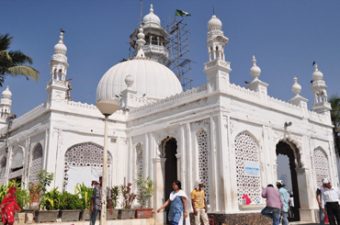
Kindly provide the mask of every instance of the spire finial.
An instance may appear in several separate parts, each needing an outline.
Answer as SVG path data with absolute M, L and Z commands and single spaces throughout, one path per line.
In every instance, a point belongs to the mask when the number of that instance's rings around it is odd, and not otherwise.
M 154 12 L 153 5 L 154 4 L 150 4 L 150 12 L 154 13 L 152 12 Z
M 59 39 L 59 43 L 63 43 L 64 39 L 64 34 L 65 32 L 61 27 L 60 32 Z
M 252 57 L 252 65 L 254 66 L 258 65 L 256 63 L 256 58 L 254 54 Z
M 140 25 L 139 32 L 137 35 L 137 39 L 138 38 L 136 42 L 137 44 L 138 49 L 137 56 L 138 57 L 145 57 L 143 49 L 143 47 L 146 42 L 144 38 L 145 38 L 145 34 L 144 36 L 142 25 Z

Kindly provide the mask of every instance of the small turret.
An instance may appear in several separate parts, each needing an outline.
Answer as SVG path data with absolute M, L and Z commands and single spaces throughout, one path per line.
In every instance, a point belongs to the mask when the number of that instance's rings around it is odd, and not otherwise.
M 60 32 L 59 39 L 58 43 L 54 47 L 54 53 L 51 60 L 50 64 L 51 72 L 51 78 L 49 83 L 47 87 L 48 95 L 48 102 L 51 102 L 55 100 L 66 100 L 70 99 L 70 94 L 71 86 L 69 82 L 66 78 L 67 76 L 67 71 L 69 66 L 66 53 L 67 53 L 67 48 L 64 42 L 64 35 L 65 33 L 62 29 Z
M 169 40 L 169 36 L 165 29 L 161 25 L 161 21 L 159 17 L 155 14 L 154 9 L 151 3 L 148 14 L 143 17 L 141 26 L 143 29 L 145 43 L 143 46 L 144 53 L 146 57 L 151 59 L 164 65 L 168 66 L 170 62 L 169 55 L 168 46 Z M 139 38 L 138 35 L 140 32 L 138 27 L 130 36 L 130 45 L 134 50 L 136 55 L 138 51 L 138 44 L 137 42 Z
M 216 17 L 214 14 L 208 22 L 207 45 L 208 49 L 208 53 L 209 59 L 204 68 L 207 77 L 208 83 L 208 91 L 224 91 L 227 89 L 229 82 L 229 73 L 231 72 L 230 63 L 225 60 L 224 48 L 227 44 L 229 40 L 224 34 L 222 28 L 222 24 L 221 20 Z
M 328 103 L 327 87 L 326 83 L 323 78 L 324 76 L 322 72 L 318 69 L 318 66 L 315 62 L 314 67 L 312 85 L 312 89 L 314 94 L 314 98 L 313 111 L 320 113 L 322 113 L 330 111 L 331 107 L 329 101 Z
M 2 95 L 0 101 L 0 126 L 4 124 L 7 124 L 9 118 L 11 114 L 12 98 L 12 94 L 8 86 L 7 86 L 5 90 L 2 93 Z

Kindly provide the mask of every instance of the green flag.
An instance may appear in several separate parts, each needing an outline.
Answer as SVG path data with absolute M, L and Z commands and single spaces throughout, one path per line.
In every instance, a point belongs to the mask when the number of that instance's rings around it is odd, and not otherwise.
M 187 12 L 182 10 L 176 9 L 176 16 L 184 17 L 187 16 L 191 16 L 191 14 Z

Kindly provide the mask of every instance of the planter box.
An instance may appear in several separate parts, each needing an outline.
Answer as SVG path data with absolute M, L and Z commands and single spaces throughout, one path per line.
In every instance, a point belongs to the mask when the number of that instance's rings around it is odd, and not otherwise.
M 112 214 L 111 214 L 109 209 L 108 208 L 106 214 L 107 220 L 114 220 L 118 219 L 119 210 L 115 209 L 112 210 Z
M 138 218 L 152 218 L 153 216 L 153 209 L 151 208 L 140 208 L 136 209 L 135 217 Z
M 61 210 L 60 213 L 60 217 L 62 222 L 66 222 L 79 221 L 80 215 L 81 210 Z
M 84 209 L 86 210 L 82 210 L 80 214 L 80 220 L 83 221 L 89 221 L 91 216 L 90 210 L 88 209 Z
M 57 218 L 58 218 L 59 210 L 50 210 L 42 211 L 38 210 L 40 211 L 35 211 L 34 218 L 34 219 L 36 223 L 49 222 L 56 222 Z
M 134 219 L 135 217 L 135 210 L 133 209 L 121 209 L 119 210 L 118 219 Z
M 19 225 L 24 224 L 25 224 L 25 220 L 26 214 L 25 212 L 23 212 L 15 214 L 17 215 L 17 220 Z

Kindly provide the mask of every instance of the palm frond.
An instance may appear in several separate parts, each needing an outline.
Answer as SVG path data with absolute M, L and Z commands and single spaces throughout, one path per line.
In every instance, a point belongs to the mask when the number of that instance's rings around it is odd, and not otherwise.
M 0 51 L 5 50 L 7 50 L 9 47 L 11 43 L 12 37 L 8 35 L 10 34 L 0 34 Z
M 32 64 L 32 59 L 28 56 L 23 53 L 24 52 L 18 51 L 9 51 L 9 53 L 8 53 L 10 56 L 12 60 L 12 63 L 16 65 L 17 64 L 22 64 L 27 63 Z
M 22 65 L 23 66 L 13 66 L 7 69 L 7 73 L 13 76 L 22 75 L 20 76 L 25 76 L 26 78 L 30 78 L 34 80 L 37 80 L 39 77 L 39 72 L 34 68 L 30 66 L 26 66 Z

